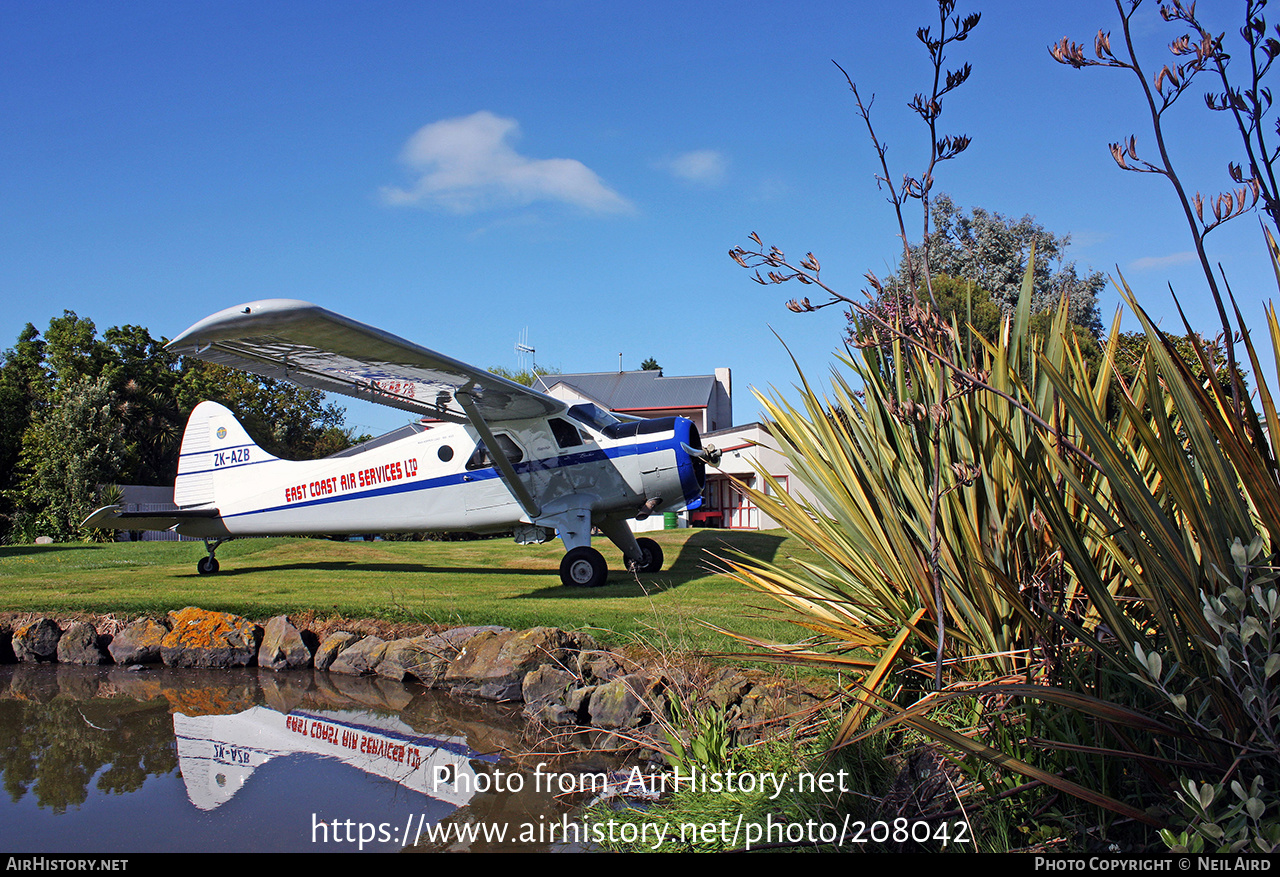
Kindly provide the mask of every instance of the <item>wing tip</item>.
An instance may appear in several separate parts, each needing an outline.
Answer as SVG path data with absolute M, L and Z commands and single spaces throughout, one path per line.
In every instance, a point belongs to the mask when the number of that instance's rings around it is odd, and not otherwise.
M 241 328 L 248 319 L 256 325 L 263 324 L 268 326 L 277 321 L 291 319 L 302 313 L 324 311 L 317 304 L 301 300 L 277 298 L 252 301 L 226 308 L 202 319 L 190 326 L 167 344 L 165 349 L 178 352 L 200 348 L 202 342 L 208 343 L 217 340 L 225 333 L 233 335 L 241 334 Z

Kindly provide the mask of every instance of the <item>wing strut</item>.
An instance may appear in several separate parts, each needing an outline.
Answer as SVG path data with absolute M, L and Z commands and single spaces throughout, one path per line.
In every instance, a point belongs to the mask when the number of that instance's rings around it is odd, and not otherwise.
M 459 391 L 454 394 L 455 399 L 463 409 L 471 423 L 480 435 L 502 477 L 525 512 L 532 521 L 541 515 L 541 509 L 523 483 L 519 479 L 512 464 L 478 410 L 474 398 L 467 392 Z

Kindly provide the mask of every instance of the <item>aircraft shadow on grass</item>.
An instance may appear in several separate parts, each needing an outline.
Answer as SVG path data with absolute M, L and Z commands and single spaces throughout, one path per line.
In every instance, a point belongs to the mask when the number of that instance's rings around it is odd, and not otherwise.
M 613 598 L 645 597 L 680 587 L 707 575 L 715 563 L 715 555 L 744 554 L 767 563 L 774 559 L 784 537 L 775 534 L 737 532 L 713 529 L 699 529 L 681 545 L 677 554 L 661 571 L 642 578 L 622 571 L 611 573 L 608 584 L 600 588 L 569 588 L 548 586 L 523 596 L 537 599 L 578 600 L 600 597 Z
M 705 576 L 714 560 L 712 555 L 745 554 L 757 560 L 768 562 L 775 558 L 784 537 L 774 534 L 753 532 L 749 533 L 700 528 L 684 542 L 676 555 L 661 572 L 649 574 L 642 579 L 624 571 L 613 571 L 605 585 L 591 588 L 568 588 L 561 586 L 554 572 L 544 567 L 443 566 L 398 562 L 361 563 L 357 560 L 293 561 L 279 564 L 235 565 L 224 569 L 221 575 L 230 577 L 284 571 L 385 573 L 392 574 L 448 574 L 531 578 L 547 584 L 518 596 L 525 598 L 569 600 L 642 597 L 673 589 Z M 408 578 L 401 584 L 412 585 L 412 579 Z

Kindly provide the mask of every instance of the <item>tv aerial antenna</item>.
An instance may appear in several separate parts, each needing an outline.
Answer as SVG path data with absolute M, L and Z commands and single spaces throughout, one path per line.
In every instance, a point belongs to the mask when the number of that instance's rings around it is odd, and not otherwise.
M 528 328 L 526 327 L 520 334 L 519 340 L 515 343 L 515 351 L 517 355 L 519 371 L 524 372 L 529 370 L 529 362 L 534 370 L 536 367 L 535 348 L 528 343 Z

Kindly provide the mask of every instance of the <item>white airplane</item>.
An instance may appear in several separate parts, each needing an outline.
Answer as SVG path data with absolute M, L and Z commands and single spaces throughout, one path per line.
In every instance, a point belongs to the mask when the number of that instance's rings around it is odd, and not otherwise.
M 702 447 L 697 427 L 687 418 L 624 419 L 589 404 L 572 405 L 307 302 L 275 298 L 229 308 L 196 323 L 167 345 L 171 351 L 328 392 L 335 392 L 413 412 L 433 422 L 410 425 L 319 461 L 281 461 L 258 447 L 227 408 L 208 400 L 194 408 L 183 436 L 174 494 L 176 512 L 125 512 L 119 504 L 97 510 L 84 522 L 86 527 L 131 530 L 170 530 L 204 539 L 207 552 L 196 567 L 201 574 L 217 573 L 216 548 L 233 537 L 423 531 L 514 532 L 517 543 L 544 543 L 558 535 L 566 549 L 559 571 L 565 585 L 592 587 L 605 584 L 608 572 L 603 556 L 590 545 L 593 526 L 619 547 L 631 571 L 660 571 L 663 555 L 655 540 L 635 537 L 626 522 L 662 511 L 699 508 L 707 463 L 718 463 L 718 451 Z

